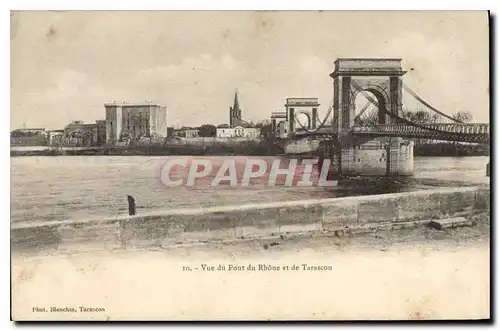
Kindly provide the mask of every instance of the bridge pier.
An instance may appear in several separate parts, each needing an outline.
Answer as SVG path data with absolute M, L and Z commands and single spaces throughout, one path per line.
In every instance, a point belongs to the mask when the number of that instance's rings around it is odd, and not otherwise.
M 339 176 L 412 176 L 414 172 L 413 155 L 413 142 L 402 138 L 381 137 L 371 140 L 354 144 L 350 146 L 342 146 L 340 153 L 335 153 L 331 167 L 332 174 Z

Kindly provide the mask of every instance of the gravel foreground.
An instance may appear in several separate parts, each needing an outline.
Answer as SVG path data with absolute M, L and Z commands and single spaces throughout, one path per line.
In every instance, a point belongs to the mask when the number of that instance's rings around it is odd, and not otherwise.
M 257 240 L 228 243 L 209 243 L 147 250 L 82 253 L 69 255 L 28 257 L 12 254 L 12 315 L 15 320 L 299 320 L 333 320 L 484 319 L 490 318 L 490 219 L 488 213 L 473 216 L 475 226 L 438 230 L 423 226 L 414 229 L 384 230 L 352 236 L 335 237 L 293 238 Z

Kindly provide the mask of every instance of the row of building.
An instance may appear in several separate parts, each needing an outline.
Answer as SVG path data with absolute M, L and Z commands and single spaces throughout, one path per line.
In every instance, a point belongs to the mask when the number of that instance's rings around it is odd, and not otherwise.
M 231 127 L 223 124 L 215 128 L 213 134 L 208 135 L 202 134 L 202 127 L 185 127 L 178 129 L 173 130 L 173 136 L 188 138 L 206 137 L 229 138 L 259 138 L 261 135 L 261 129 L 253 127 L 245 127 L 241 126 Z
M 229 124 L 223 124 L 213 128 L 215 129 L 207 135 L 207 132 L 202 132 L 202 127 L 184 127 L 180 129 L 174 130 L 174 136 L 190 138 L 194 138 L 202 136 L 205 137 L 230 138 L 259 138 L 261 135 L 261 129 L 256 127 L 250 127 L 243 124 L 245 123 L 242 118 L 242 110 L 239 105 L 238 92 L 236 90 L 234 97 L 233 106 L 229 108 Z
M 122 142 L 128 142 L 145 138 L 155 142 L 159 142 L 168 137 L 175 136 L 189 138 L 201 136 L 201 127 L 195 128 L 184 128 L 177 130 L 167 126 L 167 106 L 147 102 L 139 103 L 105 103 L 105 120 L 98 120 L 94 123 L 84 123 L 80 121 L 74 121 L 70 123 L 61 130 L 46 130 L 42 128 L 18 129 L 11 132 L 11 145 L 18 146 L 56 146 L 83 147 L 112 145 Z M 239 106 L 238 95 L 236 90 L 233 106 L 229 110 L 229 125 L 219 125 L 209 136 L 223 138 L 259 138 L 261 133 L 259 128 L 245 127 L 241 118 L 242 111 Z M 207 136 L 205 132 L 202 136 Z
M 78 147 L 101 146 L 105 144 L 106 140 L 106 122 L 103 120 L 99 120 L 94 123 L 84 123 L 80 121 L 75 121 L 70 123 L 61 130 L 46 130 L 43 128 L 27 128 L 17 129 L 11 132 L 11 146 L 65 146 Z

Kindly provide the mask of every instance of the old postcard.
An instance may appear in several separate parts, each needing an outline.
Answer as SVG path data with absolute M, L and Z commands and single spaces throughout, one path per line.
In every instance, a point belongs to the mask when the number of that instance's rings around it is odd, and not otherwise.
M 453 320 L 490 318 L 490 232 L 489 13 L 483 11 L 32 11 L 11 11 L 11 266 L 12 320 L 19 321 L 110 320 L 114 321 L 336 320 Z

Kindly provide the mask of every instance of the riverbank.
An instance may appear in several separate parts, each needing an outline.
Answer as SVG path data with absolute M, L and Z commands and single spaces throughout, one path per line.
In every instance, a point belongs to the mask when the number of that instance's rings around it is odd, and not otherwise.
M 189 144 L 191 143 L 142 146 L 115 147 L 111 148 L 105 147 L 55 148 L 48 148 L 37 147 L 32 150 L 17 150 L 11 149 L 11 157 L 30 156 L 55 156 L 88 155 L 100 155 L 117 156 L 121 155 L 158 156 L 168 155 L 183 156 L 204 156 L 208 155 L 215 156 L 237 155 L 244 156 L 275 156 L 284 154 L 284 150 L 279 146 L 268 141 L 242 141 L 237 143 L 212 142 L 209 144 Z M 445 143 L 437 143 L 435 144 L 419 144 L 414 147 L 414 156 L 428 157 L 427 156 L 443 157 L 490 156 L 490 146 L 480 145 L 472 145 Z
M 205 145 L 199 144 L 191 144 L 187 143 L 179 144 L 150 145 L 119 147 L 96 147 L 64 148 L 42 148 L 38 147 L 31 150 L 28 149 L 20 150 L 11 149 L 11 157 L 32 156 L 74 156 L 85 155 L 128 156 L 132 155 L 145 156 L 161 156 L 165 155 L 186 156 L 204 155 L 217 156 L 235 155 L 248 156 L 273 156 L 283 154 L 283 150 L 279 146 L 260 141 L 243 141 L 236 144 L 232 143 L 213 142 Z

